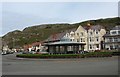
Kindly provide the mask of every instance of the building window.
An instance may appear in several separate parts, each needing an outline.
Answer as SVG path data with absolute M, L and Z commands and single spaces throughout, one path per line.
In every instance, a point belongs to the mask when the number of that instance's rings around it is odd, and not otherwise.
M 118 34 L 120 34 L 120 31 L 118 31 Z
M 68 51 L 72 51 L 72 50 L 71 46 L 68 46 L 67 49 Z
M 94 40 L 93 36 L 92 38 L 91 36 L 89 39 L 90 42 L 93 42 Z
M 74 51 L 74 50 L 73 46 L 67 46 L 67 51 L 69 52 L 70 51 Z
M 77 36 L 79 36 L 79 33 L 77 33 Z
M 75 39 L 72 39 L 72 41 L 75 41 Z
M 79 39 L 77 39 L 77 42 L 79 42 Z
M 71 37 L 75 36 L 73 35 L 75 34 L 71 34 Z
M 92 45 L 90 43 L 89 48 L 92 49 Z
M 112 38 L 109 38 L 109 42 L 113 42 Z
M 110 45 L 110 49 L 112 50 L 113 49 L 113 45 Z
M 98 31 L 96 31 L 96 34 L 98 34 Z
M 116 31 L 113 31 L 110 33 L 115 34 L 116 34 Z
M 120 47 L 117 45 L 115 45 L 115 49 L 118 49 Z
M 84 39 L 80 38 L 81 42 L 83 42 L 83 40 Z
M 59 52 L 59 46 L 56 46 L 56 52 Z
M 53 46 L 50 46 L 49 49 L 50 52 L 53 52 Z
M 81 36 L 83 36 L 83 32 L 81 32 Z
M 97 43 L 99 40 L 99 38 L 97 36 L 96 39 Z
M 94 37 L 92 37 L 92 41 L 94 41 Z
M 85 38 L 83 38 L 83 42 L 85 42 Z
M 97 44 L 96 47 L 99 48 L 99 44 Z
M 94 33 L 90 32 L 90 36 L 91 35 Z
M 85 42 L 85 38 L 80 38 L 80 42 Z
M 114 42 L 118 42 L 118 38 L 114 38 Z
M 75 41 L 75 39 L 70 39 L 70 41 Z
M 66 37 L 68 37 L 70 35 L 67 33 Z
M 92 40 L 91 36 L 89 39 L 90 43 Z
M 60 52 L 64 52 L 64 47 L 62 46 L 60 46 Z

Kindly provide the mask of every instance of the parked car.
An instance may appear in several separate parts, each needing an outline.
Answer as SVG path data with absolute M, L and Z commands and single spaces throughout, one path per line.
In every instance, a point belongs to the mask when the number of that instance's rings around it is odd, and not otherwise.
M 23 51 L 22 54 L 29 54 L 29 52 L 27 51 Z
M 7 51 L 7 54 L 13 54 L 15 52 L 13 51 Z
M 80 54 L 84 54 L 89 53 L 88 51 L 80 51 Z
M 36 52 L 36 54 L 47 54 L 49 53 L 44 51 L 44 52 L 39 51 L 41 52 Z
M 47 54 L 49 52 L 44 52 L 46 51 L 42 52 L 39 53 L 43 54 Z
M 6 55 L 7 53 L 8 52 L 4 51 L 0 53 L 3 55 Z
M 35 54 L 37 52 L 33 51 L 28 52 L 31 54 Z

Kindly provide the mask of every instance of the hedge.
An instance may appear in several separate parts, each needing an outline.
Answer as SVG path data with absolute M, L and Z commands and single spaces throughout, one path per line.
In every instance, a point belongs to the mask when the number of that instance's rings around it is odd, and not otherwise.
M 112 55 L 115 56 L 120 56 L 120 51 L 116 51 L 112 52 Z
M 16 57 L 29 58 L 76 58 L 83 57 L 79 54 L 55 54 L 51 55 L 47 54 L 46 55 L 42 54 L 18 54 L 20 55 L 16 55 Z
M 87 53 L 86 52 L 85 57 L 111 57 L 112 56 L 112 52 L 88 52 L 90 53 Z
M 85 58 L 92 57 L 111 57 L 112 56 L 112 52 L 88 52 L 90 53 L 82 54 L 50 54 L 52 55 L 48 54 L 20 54 L 16 55 L 16 57 L 27 58 L 83 58 L 87 57 Z

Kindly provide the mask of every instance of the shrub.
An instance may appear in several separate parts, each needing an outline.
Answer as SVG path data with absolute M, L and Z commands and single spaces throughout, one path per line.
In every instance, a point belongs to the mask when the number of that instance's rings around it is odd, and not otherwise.
M 116 56 L 120 56 L 120 52 L 119 51 L 115 51 L 111 53 L 113 54 L 112 55 Z

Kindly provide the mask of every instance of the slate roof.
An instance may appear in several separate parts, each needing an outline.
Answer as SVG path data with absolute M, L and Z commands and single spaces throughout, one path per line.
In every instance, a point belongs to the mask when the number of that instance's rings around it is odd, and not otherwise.
M 104 27 L 100 25 L 92 25 L 94 26 L 89 26 L 89 29 L 96 30 L 104 29 Z M 87 30 L 88 26 L 84 26 L 86 27 L 82 27 Z
M 113 26 L 112 30 L 120 30 L 120 25 L 118 25 L 114 27 Z
M 60 42 L 56 42 L 45 44 L 46 45 L 71 45 L 69 44 L 74 45 L 74 44 L 81 45 L 85 45 L 85 43 L 74 42 L 68 41 L 58 41 Z
M 74 32 L 78 29 L 76 28 L 72 29 L 66 30 L 66 33 L 70 33 L 72 30 Z
M 119 37 L 120 35 L 111 35 L 110 33 L 106 33 L 103 37 Z
M 58 41 L 60 41 L 65 34 L 71 32 L 71 31 L 75 31 L 77 29 L 69 29 L 71 30 L 67 30 L 64 32 L 51 35 L 49 38 L 44 41 L 45 42 Z
M 59 41 L 65 34 L 65 32 L 60 33 L 51 35 L 48 39 L 45 40 L 45 42 L 52 41 Z
M 111 35 L 109 30 L 104 36 L 105 37 L 107 37 L 110 36 L 108 37 L 117 36 L 115 37 L 119 36 L 120 36 L 120 35 Z M 111 29 L 112 30 L 120 30 L 120 25 L 118 26 L 116 26 Z

